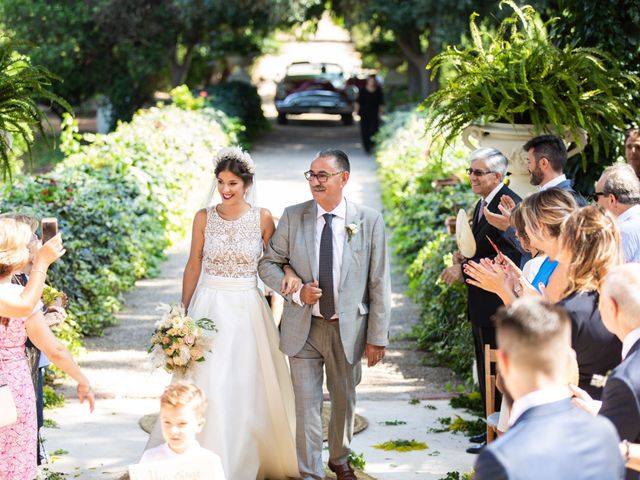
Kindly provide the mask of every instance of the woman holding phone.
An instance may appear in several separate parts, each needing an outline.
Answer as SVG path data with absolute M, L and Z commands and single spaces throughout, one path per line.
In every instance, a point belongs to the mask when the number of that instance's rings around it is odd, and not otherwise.
M 78 396 L 81 402 L 88 400 L 92 412 L 94 404 L 94 397 L 87 379 L 76 364 L 66 347 L 55 338 L 45 321 L 40 307 L 37 303 L 35 307 L 29 315 L 0 319 L 0 385 L 7 385 L 17 412 L 17 419 L 14 423 L 0 427 L 0 478 L 15 480 L 33 480 L 36 476 L 36 440 L 37 430 L 35 398 L 33 384 L 24 350 L 27 337 L 59 368 L 78 382 Z M 33 235 L 28 225 L 9 218 L 2 218 L 0 222 L 0 295 L 4 298 L 18 297 L 24 287 L 10 283 L 13 275 L 19 272 L 29 260 L 29 244 L 33 239 Z
M 24 317 L 30 315 L 41 298 L 45 282 L 46 273 L 50 265 L 63 255 L 65 252 L 60 234 L 56 234 L 53 238 L 45 242 L 37 252 L 34 259 L 29 281 L 22 292 L 18 295 L 7 295 L 0 292 L 0 317 Z M 10 229 L 16 220 L 0 216 L 0 232 L 6 229 Z M 0 251 L 4 251 L 5 246 L 0 245 Z

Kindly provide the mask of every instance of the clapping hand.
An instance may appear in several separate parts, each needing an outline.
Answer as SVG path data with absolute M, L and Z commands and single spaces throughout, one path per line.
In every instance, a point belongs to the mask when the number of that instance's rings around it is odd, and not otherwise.
M 573 395 L 572 403 L 579 408 L 593 415 L 597 415 L 600 409 L 601 402 L 592 399 L 588 393 L 582 389 L 575 385 L 569 383 L 569 387 Z
M 494 213 L 489 211 L 488 207 L 484 207 L 484 216 L 489 224 L 502 231 L 506 231 L 510 225 L 510 218 L 511 212 L 516 205 L 513 199 L 507 195 L 503 195 L 500 200 L 499 209 L 501 213 Z

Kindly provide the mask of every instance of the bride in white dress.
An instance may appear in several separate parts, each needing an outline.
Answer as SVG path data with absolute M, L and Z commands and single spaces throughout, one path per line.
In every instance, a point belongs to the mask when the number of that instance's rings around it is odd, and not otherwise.
M 253 180 L 253 164 L 249 155 L 236 148 L 227 148 L 218 153 L 215 172 L 221 204 L 198 211 L 194 220 L 190 255 L 183 277 L 182 301 L 192 318 L 209 318 L 215 322 L 217 331 L 205 333 L 213 336 L 211 351 L 192 373 L 192 379 L 205 393 L 208 399 L 205 425 L 198 437 L 200 444 L 220 456 L 227 478 L 231 480 L 278 480 L 299 476 L 296 456 L 294 395 L 285 356 L 278 349 L 278 334 L 268 305 L 257 285 L 257 265 L 266 244 L 275 230 L 273 218 L 268 210 L 255 207 L 246 202 L 245 195 Z M 297 287 L 298 278 L 290 272 L 283 282 L 284 293 Z

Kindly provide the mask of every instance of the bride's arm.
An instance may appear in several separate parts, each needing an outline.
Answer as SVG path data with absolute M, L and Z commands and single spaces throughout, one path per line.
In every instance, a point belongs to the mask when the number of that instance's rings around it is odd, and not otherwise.
M 272 215 L 270 211 L 265 208 L 260 208 L 260 220 L 261 230 L 263 242 L 263 248 L 267 246 L 272 236 L 275 231 L 275 223 Z
M 193 224 L 191 246 L 189 257 L 183 274 L 182 295 L 181 299 L 185 309 L 188 309 L 189 304 L 194 293 L 201 270 L 204 241 L 204 233 L 206 221 L 206 210 L 202 209 L 196 213 Z

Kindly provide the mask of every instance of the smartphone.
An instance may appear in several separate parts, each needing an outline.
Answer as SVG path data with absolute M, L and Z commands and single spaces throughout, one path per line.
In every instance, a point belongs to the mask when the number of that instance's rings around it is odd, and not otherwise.
M 42 242 L 45 243 L 52 238 L 58 233 L 58 223 L 56 218 L 43 218 L 41 222 L 42 234 Z

